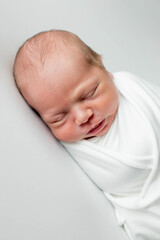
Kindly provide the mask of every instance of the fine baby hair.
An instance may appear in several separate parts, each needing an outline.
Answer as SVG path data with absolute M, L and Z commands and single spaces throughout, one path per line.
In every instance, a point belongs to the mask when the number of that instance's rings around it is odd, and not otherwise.
M 87 45 L 75 34 L 71 32 L 64 30 L 48 30 L 50 31 L 45 31 L 38 33 L 30 38 L 24 42 L 17 52 L 14 63 L 13 68 L 13 74 L 16 85 L 22 96 L 23 88 L 32 83 L 33 82 L 36 69 L 40 75 L 42 71 L 45 70 L 45 62 L 49 53 L 54 52 L 52 53 L 65 54 L 65 49 L 69 49 L 74 54 L 81 54 L 85 61 L 92 65 L 94 65 L 104 69 L 103 64 L 101 60 L 101 55 L 97 53 L 91 48 Z

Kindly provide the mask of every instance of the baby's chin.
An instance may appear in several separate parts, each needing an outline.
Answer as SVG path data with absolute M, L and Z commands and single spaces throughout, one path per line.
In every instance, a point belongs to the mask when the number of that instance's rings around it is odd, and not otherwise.
M 60 141 L 68 143 L 73 143 L 83 140 L 87 140 L 91 138 L 102 136 L 106 133 L 107 133 L 107 132 L 109 129 L 108 125 L 106 125 L 103 130 L 103 131 L 100 132 L 94 135 L 93 133 L 93 135 L 89 134 L 88 134 L 85 136 L 80 138 L 74 139 L 62 139 L 64 140 L 60 139 L 62 140 L 59 139 Z

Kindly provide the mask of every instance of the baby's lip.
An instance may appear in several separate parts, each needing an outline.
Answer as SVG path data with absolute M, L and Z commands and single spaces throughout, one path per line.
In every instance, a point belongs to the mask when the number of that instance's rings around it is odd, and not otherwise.
M 97 124 L 91 129 L 90 130 L 87 134 L 91 134 L 100 132 L 104 127 L 106 122 L 104 118 L 102 121 L 101 121 Z

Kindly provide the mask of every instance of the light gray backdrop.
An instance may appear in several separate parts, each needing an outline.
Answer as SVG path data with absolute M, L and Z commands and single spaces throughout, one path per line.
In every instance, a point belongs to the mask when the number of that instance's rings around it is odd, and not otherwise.
M 112 71 L 127 70 L 153 81 L 159 81 L 160 47 L 160 0 L 155 0 L 151 1 L 147 0 L 136 0 L 132 1 L 128 0 L 61 0 L 35 0 L 31 1 L 17 0 L 12 1 L 6 0 L 0 0 L 0 14 L 1 47 L 6 46 L 9 51 L 3 52 L 5 58 L 8 58 L 9 53 L 14 55 L 15 52 L 19 46 L 24 40 L 37 32 L 53 28 L 70 30 L 77 34 L 93 48 L 104 56 L 104 61 L 107 68 Z
M 77 34 L 96 51 L 102 54 L 106 68 L 112 72 L 123 70 L 132 72 L 153 82 L 160 82 L 159 76 L 160 50 L 160 0 L 136 0 L 54 0 L 0 0 L 0 240 L 50 240 L 54 239 L 59 240 L 67 239 L 72 240 L 99 240 L 114 239 L 123 240 L 128 239 L 125 234 L 118 226 L 111 206 L 102 193 L 81 170 L 56 141 L 48 129 L 26 104 L 19 94 L 14 85 L 12 75 L 12 66 L 14 57 L 18 48 L 27 38 L 40 31 L 51 29 L 66 29 Z

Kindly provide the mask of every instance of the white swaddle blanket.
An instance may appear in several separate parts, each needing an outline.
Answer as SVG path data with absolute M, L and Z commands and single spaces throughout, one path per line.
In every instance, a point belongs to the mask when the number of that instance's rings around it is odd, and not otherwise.
M 103 137 L 96 137 L 86 140 L 79 141 L 75 143 L 62 143 L 70 154 L 92 180 L 104 193 L 111 202 L 114 207 L 118 222 L 126 231 L 131 239 L 142 240 L 160 240 L 160 87 L 145 81 L 128 72 L 119 72 L 114 74 L 114 81 L 119 93 L 119 106 L 117 114 L 108 132 Z

